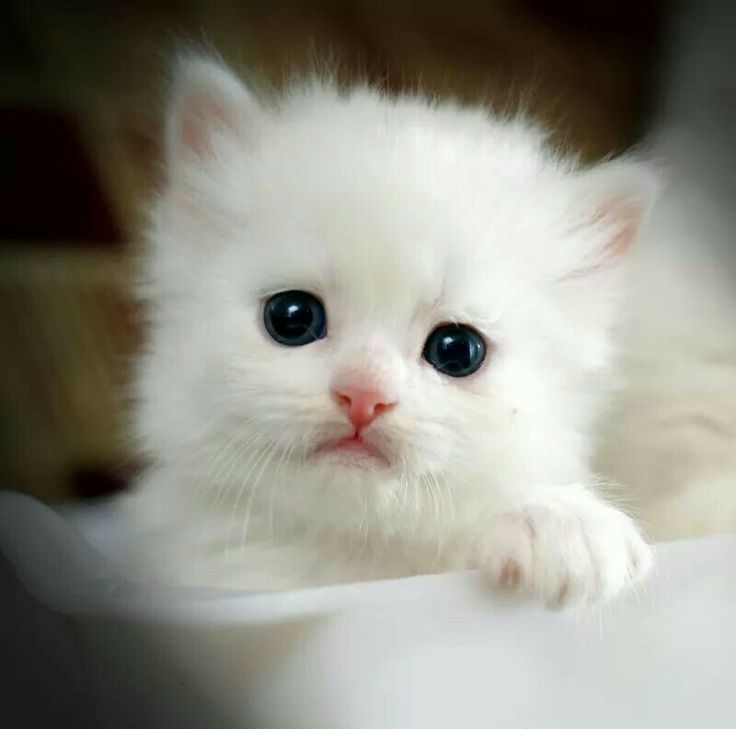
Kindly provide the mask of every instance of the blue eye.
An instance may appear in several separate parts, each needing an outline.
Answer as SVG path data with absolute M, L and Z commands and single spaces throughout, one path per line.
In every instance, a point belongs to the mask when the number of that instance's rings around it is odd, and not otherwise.
M 327 332 L 325 309 L 319 300 L 311 294 L 298 290 L 290 290 L 273 295 L 266 303 L 264 309 L 264 325 L 270 336 L 277 342 L 286 346 L 303 346 L 325 337 Z
M 443 374 L 453 377 L 466 377 L 478 370 L 485 359 L 487 348 L 483 337 L 474 329 L 468 326 L 452 324 L 445 324 L 439 326 L 432 331 L 426 341 L 423 353 L 424 358 L 436 369 Z

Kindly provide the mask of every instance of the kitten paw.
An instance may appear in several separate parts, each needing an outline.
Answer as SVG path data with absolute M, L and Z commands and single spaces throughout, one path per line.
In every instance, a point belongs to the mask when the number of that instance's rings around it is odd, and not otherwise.
M 533 505 L 494 517 L 479 545 L 472 561 L 490 580 L 492 587 L 520 592 L 542 600 L 550 607 L 559 607 L 579 603 L 593 603 L 609 599 L 648 574 L 652 560 L 651 550 L 643 540 L 631 519 L 614 508 L 598 502 L 582 506 L 566 504 Z

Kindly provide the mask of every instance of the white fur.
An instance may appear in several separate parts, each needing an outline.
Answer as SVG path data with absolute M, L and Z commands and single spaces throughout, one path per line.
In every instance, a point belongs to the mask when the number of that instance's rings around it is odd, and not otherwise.
M 169 127 L 167 181 L 154 210 L 147 254 L 149 339 L 138 377 L 138 433 L 153 463 L 129 504 L 150 533 L 138 543 L 140 562 L 160 579 L 190 583 L 259 588 L 292 587 L 480 566 L 497 585 L 520 588 L 553 604 L 609 597 L 647 572 L 649 552 L 632 521 L 598 496 L 590 467 L 591 427 L 607 394 L 612 334 L 623 290 L 626 245 L 647 211 L 656 186 L 653 174 L 636 161 L 620 160 L 586 171 L 546 146 L 543 134 L 518 119 L 498 120 L 485 111 L 408 97 L 390 100 L 362 87 L 341 96 L 328 83 L 299 86 L 277 100 L 262 104 L 224 68 L 196 59 L 185 64 L 175 91 Z M 374 422 L 365 435 L 388 456 L 391 466 L 359 468 L 309 456 L 318 443 L 353 432 L 329 394 L 332 381 L 356 369 L 377 379 L 399 404 Z M 301 348 L 282 347 L 268 337 L 261 322 L 263 297 L 291 287 L 309 290 L 326 302 L 328 338 Z M 443 377 L 421 358 L 423 343 L 434 326 L 447 320 L 471 324 L 494 345 L 483 369 L 465 380 Z
M 631 260 L 629 314 L 621 329 L 621 376 L 626 385 L 614 400 L 600 436 L 599 468 L 627 487 L 629 498 L 651 538 L 670 539 L 736 530 L 736 288 L 735 212 L 733 205 L 733 190 L 718 183 L 718 174 L 724 163 L 706 155 L 714 135 L 703 128 L 661 135 L 659 141 L 670 168 L 672 182 L 654 211 L 641 245 Z
M 736 530 L 736 205 L 736 146 L 734 142 L 736 115 L 733 92 L 736 39 L 735 7 L 715 0 L 686 1 L 671 17 L 667 35 L 668 52 L 662 60 L 660 109 L 649 136 L 668 167 L 669 183 L 656 206 L 632 262 L 628 315 L 621 330 L 622 387 L 603 426 L 598 466 L 627 487 L 630 499 L 651 538 L 670 539 Z

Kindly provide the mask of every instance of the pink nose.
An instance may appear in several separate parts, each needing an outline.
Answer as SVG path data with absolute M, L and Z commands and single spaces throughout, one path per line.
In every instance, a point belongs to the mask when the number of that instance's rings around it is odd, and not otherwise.
M 355 386 L 346 386 L 335 390 L 334 395 L 337 401 L 346 411 L 347 416 L 352 425 L 358 430 L 366 427 L 379 416 L 395 406 L 386 393 L 378 389 Z

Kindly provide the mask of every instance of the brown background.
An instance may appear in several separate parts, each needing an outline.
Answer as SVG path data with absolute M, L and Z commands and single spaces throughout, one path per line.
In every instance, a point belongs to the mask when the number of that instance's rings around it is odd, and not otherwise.
M 0 161 L 0 408 L 0 486 L 24 490 L 50 500 L 72 495 L 91 495 L 120 486 L 132 461 L 122 425 L 124 382 L 140 336 L 135 309 L 126 292 L 130 278 L 128 252 L 137 235 L 141 202 L 156 182 L 162 86 L 168 61 L 177 48 L 193 43 L 215 47 L 229 63 L 279 84 L 287 76 L 317 63 L 337 64 L 347 78 L 359 75 L 393 92 L 416 87 L 507 108 L 521 104 L 551 124 L 558 139 L 590 160 L 622 150 L 637 140 L 646 123 L 656 80 L 660 32 L 667 12 L 663 0 L 560 0 L 481 0 L 371 2 L 367 0 L 290 2 L 215 0 L 205 3 L 164 0 L 39 2 L 14 0 L 0 9 Z

